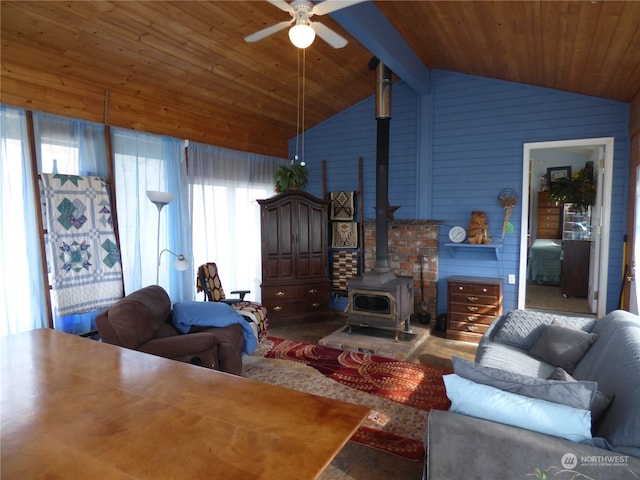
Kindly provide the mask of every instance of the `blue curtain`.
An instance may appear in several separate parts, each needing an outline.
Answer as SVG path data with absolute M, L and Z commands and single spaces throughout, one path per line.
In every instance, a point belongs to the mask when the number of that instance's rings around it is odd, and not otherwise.
M 160 251 L 168 249 L 177 254 L 183 254 L 192 264 L 191 243 L 191 230 L 188 219 L 188 193 L 186 187 L 186 165 L 183 140 L 120 129 L 112 129 L 116 186 L 116 203 L 120 236 L 125 293 L 130 293 L 147 285 L 156 284 L 156 269 L 158 258 L 156 246 L 158 227 L 160 231 Z M 161 257 L 158 284 L 164 288 L 173 302 L 193 299 L 195 286 L 190 271 L 178 271 L 173 268 L 175 257 L 166 251 Z M 163 208 L 158 217 L 158 209 L 146 196 L 148 190 L 167 192 L 175 194 L 174 200 Z
M 228 293 L 233 290 L 251 289 L 251 300 L 260 301 L 261 267 L 261 246 L 260 211 L 257 199 L 270 197 L 275 193 L 273 178 L 276 168 L 282 164 L 289 164 L 288 160 L 191 142 L 189 146 L 189 168 L 188 177 L 190 192 L 191 231 L 193 235 L 194 277 L 198 266 L 211 261 L 217 264 L 224 290 Z
M 2 184 L 0 191 L 0 202 L 2 206 L 2 216 L 0 220 L 0 243 L 2 247 L 0 257 L 0 274 L 2 279 L 0 291 L 0 308 L 2 312 L 0 323 L 0 335 L 13 334 L 46 326 L 46 307 L 43 292 L 38 226 L 36 214 L 35 199 L 29 154 L 25 114 L 23 110 L 1 105 L 0 110 L 0 176 Z
M 105 131 L 103 125 L 76 119 L 39 112 L 34 112 L 33 116 L 38 172 L 83 175 L 94 175 L 108 178 L 108 164 L 106 156 Z M 54 328 L 70 333 L 79 334 L 95 330 L 94 320 L 100 310 L 64 316 L 58 315 L 56 305 L 52 303 Z
M 166 289 L 172 301 L 195 300 L 195 275 L 197 266 L 208 261 L 217 261 L 227 290 L 251 288 L 253 299 L 259 300 L 261 276 L 260 251 L 260 217 L 257 199 L 273 196 L 273 175 L 278 165 L 287 164 L 287 160 L 194 143 L 189 144 L 189 176 L 186 168 L 185 141 L 121 129 L 112 129 L 116 198 L 125 294 L 156 282 L 157 251 L 156 244 L 158 224 L 160 228 L 160 247 L 185 256 L 192 266 L 186 272 L 173 269 L 175 257 L 168 253 L 162 255 L 158 283 Z M 47 313 L 44 298 L 35 201 L 40 195 L 33 188 L 24 110 L 2 105 L 0 174 L 2 181 L 0 196 L 3 212 L 0 222 L 0 242 L 2 246 L 0 300 L 3 317 L 0 321 L 0 336 L 46 326 Z M 108 176 L 104 125 L 34 111 L 34 126 L 39 172 Z M 57 318 L 54 311 L 54 327 L 72 333 L 83 333 L 93 329 L 96 312 Z M 160 225 L 156 206 L 149 201 L 146 194 L 148 190 L 172 192 L 176 198 L 160 211 Z

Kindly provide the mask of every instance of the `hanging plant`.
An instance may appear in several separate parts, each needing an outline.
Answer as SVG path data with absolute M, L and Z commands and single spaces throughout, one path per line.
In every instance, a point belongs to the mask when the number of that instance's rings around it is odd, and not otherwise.
M 290 190 L 298 190 L 303 189 L 307 186 L 308 180 L 308 170 L 306 166 L 294 163 L 290 165 L 280 165 L 277 169 L 274 175 L 275 191 L 281 193 Z
M 586 211 L 589 207 L 595 203 L 596 191 L 596 186 L 593 177 L 593 164 L 589 161 L 585 167 L 571 176 L 559 179 L 550 186 L 549 195 L 552 199 L 566 203 L 572 203 L 575 211 L 582 212 Z

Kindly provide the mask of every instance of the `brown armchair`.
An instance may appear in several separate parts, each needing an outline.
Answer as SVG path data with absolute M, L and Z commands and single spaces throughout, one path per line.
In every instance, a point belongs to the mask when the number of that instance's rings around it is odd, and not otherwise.
M 242 354 L 243 338 L 242 329 L 239 324 L 216 328 L 212 328 L 196 333 L 181 334 L 172 324 L 171 302 L 165 290 L 157 285 L 148 286 L 130 294 L 99 314 L 95 320 L 100 336 L 104 342 L 184 362 L 196 364 L 234 374 L 240 375 L 242 367 Z

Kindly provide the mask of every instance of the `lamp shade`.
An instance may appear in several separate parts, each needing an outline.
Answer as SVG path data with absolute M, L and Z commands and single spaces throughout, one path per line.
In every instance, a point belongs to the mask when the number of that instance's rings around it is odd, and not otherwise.
M 298 24 L 291 27 L 288 34 L 292 44 L 298 48 L 306 48 L 312 44 L 316 36 L 315 32 L 311 26 L 304 24 Z
M 190 263 L 186 258 L 184 255 L 180 254 L 176 259 L 174 262 L 174 268 L 178 271 L 184 271 L 188 269 L 190 265 Z
M 147 190 L 147 196 L 151 202 L 157 205 L 163 206 L 171 203 L 174 198 L 174 194 L 168 192 L 152 191 Z

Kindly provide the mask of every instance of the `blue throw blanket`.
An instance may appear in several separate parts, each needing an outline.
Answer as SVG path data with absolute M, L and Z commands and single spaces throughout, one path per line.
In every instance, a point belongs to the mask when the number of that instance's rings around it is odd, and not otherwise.
M 251 327 L 247 321 L 228 304 L 221 302 L 176 302 L 173 306 L 173 315 L 172 320 L 175 327 L 182 333 L 187 333 L 192 326 L 199 326 L 222 327 L 238 323 L 242 326 L 244 339 L 243 348 L 243 353 L 250 354 L 254 352 L 257 347 L 257 339 Z

